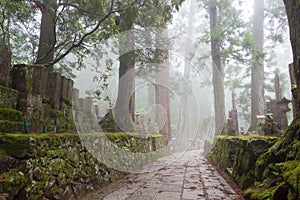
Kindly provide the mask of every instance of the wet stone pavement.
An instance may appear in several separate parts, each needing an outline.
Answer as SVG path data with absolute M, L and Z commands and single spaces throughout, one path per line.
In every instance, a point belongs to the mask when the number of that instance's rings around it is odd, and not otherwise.
M 235 191 L 210 163 L 208 162 L 206 158 L 201 157 L 200 151 L 189 151 L 184 153 L 177 153 L 170 156 L 161 158 L 155 162 L 147 165 L 139 173 L 135 173 L 128 176 L 123 180 L 95 191 L 87 195 L 82 199 L 91 200 L 96 200 L 100 199 L 109 200 L 194 200 L 198 199 L 202 200 L 236 200 L 243 199 L 242 195 Z

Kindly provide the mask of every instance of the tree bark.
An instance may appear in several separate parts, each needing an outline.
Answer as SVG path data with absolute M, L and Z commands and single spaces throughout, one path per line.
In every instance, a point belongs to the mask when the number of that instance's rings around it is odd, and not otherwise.
M 165 58 L 162 63 L 159 64 L 159 69 L 156 79 L 156 104 L 159 104 L 164 109 L 163 112 L 156 113 L 156 118 L 158 126 L 160 129 L 160 133 L 164 135 L 166 141 L 168 144 L 171 140 L 170 116 L 170 107 L 169 86 L 169 63 L 168 58 Z M 164 43 L 160 44 L 163 48 L 163 49 L 167 49 L 167 44 L 165 43 L 168 37 L 168 31 L 165 23 L 164 26 L 159 38 L 159 39 Z
M 184 141 L 188 140 L 190 135 L 189 130 L 189 114 L 188 99 L 189 95 L 187 93 L 183 93 L 180 100 L 181 104 L 181 121 L 180 125 L 179 138 L 180 146 L 184 146 Z M 195 6 L 193 2 L 192 1 L 190 2 L 188 20 L 188 25 L 186 31 L 186 39 L 184 45 L 185 46 L 184 51 L 184 55 L 186 60 L 190 60 L 189 58 L 191 51 L 192 46 L 191 39 L 192 37 L 193 39 L 194 20 Z M 185 80 L 187 84 L 190 78 L 190 64 L 187 62 L 185 62 L 184 71 L 184 80 Z M 185 82 L 181 83 L 185 85 Z
M 294 82 L 292 82 L 292 88 L 294 107 L 294 119 L 296 120 L 300 120 L 300 19 L 300 2 L 297 0 L 283 0 L 286 8 L 290 30 L 290 36 L 291 44 L 293 52 L 293 58 L 292 71 L 294 79 Z
M 257 127 L 257 115 L 264 115 L 265 111 L 264 88 L 264 63 L 263 56 L 262 57 L 264 42 L 264 0 L 255 0 L 254 5 L 253 29 L 253 35 L 255 42 L 254 54 L 252 58 L 251 77 L 251 125 L 249 129 L 251 131 L 255 131 Z
M 54 48 L 56 40 L 55 27 L 56 27 L 55 23 L 56 17 L 56 7 L 49 3 L 42 3 L 40 6 L 41 11 L 42 15 L 41 21 L 40 32 L 40 37 L 38 51 L 36 62 L 36 64 L 44 64 L 51 63 L 54 59 Z M 53 66 L 51 66 L 49 70 L 53 70 Z
M 224 74 L 221 61 L 220 52 L 220 39 L 221 38 L 214 36 L 218 34 L 213 34 L 217 31 L 218 25 L 218 12 L 216 3 L 213 3 L 209 5 L 210 24 L 211 38 L 212 63 L 213 79 L 214 102 L 215 116 L 215 135 L 217 135 L 221 134 L 225 121 L 225 102 L 224 98 L 225 96 L 224 91 L 224 87 L 223 83 L 224 79 Z
M 119 46 L 120 44 L 119 50 L 120 54 L 119 61 L 120 62 L 119 69 L 119 77 L 118 90 L 118 94 L 114 111 L 114 116 L 119 128 L 125 132 L 133 132 L 133 123 L 135 120 L 135 55 L 134 48 L 135 44 L 134 39 L 134 32 L 126 29 L 130 28 L 127 23 L 123 23 L 126 18 L 121 15 L 120 25 L 121 30 L 128 30 L 124 32 L 119 39 Z

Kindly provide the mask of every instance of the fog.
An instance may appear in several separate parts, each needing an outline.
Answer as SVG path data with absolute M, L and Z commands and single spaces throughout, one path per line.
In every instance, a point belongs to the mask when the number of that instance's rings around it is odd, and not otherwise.
M 137 26 L 137 30 L 129 30 L 134 32 L 136 41 L 136 50 L 151 48 L 156 48 L 164 50 L 168 52 L 167 60 L 168 64 L 169 77 L 166 77 L 166 83 L 160 84 L 169 90 L 170 102 L 170 123 L 172 140 L 182 143 L 187 144 L 191 141 L 199 141 L 199 145 L 204 140 L 212 140 L 215 133 L 215 129 L 214 98 L 212 80 L 212 71 L 211 67 L 212 63 L 210 55 L 211 49 L 210 43 L 201 41 L 204 36 L 205 32 L 209 31 L 209 18 L 207 13 L 204 9 L 200 7 L 198 0 L 186 0 L 181 7 L 179 11 L 174 11 L 172 21 L 167 24 L 167 39 L 162 35 L 160 39 L 164 40 L 165 44 L 156 45 L 151 42 L 143 41 L 147 34 L 151 35 L 158 30 L 151 31 L 151 29 L 142 31 Z M 120 35 L 113 36 L 103 44 L 98 44 L 102 52 L 98 64 L 95 57 L 86 58 L 86 68 L 76 72 L 75 87 L 80 89 L 80 97 L 90 96 L 92 91 L 99 90 L 103 84 L 102 80 L 103 75 L 109 76 L 107 82 L 109 86 L 105 89 L 101 89 L 101 100 L 94 98 L 94 103 L 100 105 L 100 111 L 102 118 L 106 113 L 108 109 L 114 107 L 117 98 L 118 90 L 118 73 L 119 63 L 118 59 L 120 55 L 116 54 L 118 47 L 116 44 Z M 149 133 L 160 132 L 161 128 L 155 118 L 155 113 L 159 113 L 161 121 L 167 116 L 167 110 L 157 104 L 155 94 L 155 82 L 160 70 L 158 64 L 148 60 L 145 63 L 137 62 L 135 68 L 136 75 L 135 80 L 135 112 L 139 119 L 139 125 L 148 126 Z M 276 43 L 276 49 L 266 49 L 266 54 L 274 56 L 272 61 L 266 60 L 264 64 L 267 82 L 272 85 L 272 78 L 277 67 L 281 75 L 288 80 L 288 65 L 292 60 L 291 48 L 289 44 L 288 32 L 286 30 L 283 35 L 284 43 Z M 253 0 L 244 0 L 236 4 L 236 9 L 238 9 L 241 17 L 247 22 L 251 22 L 252 16 Z M 228 112 L 232 107 L 231 91 L 232 91 L 230 83 L 233 78 L 232 74 L 225 74 L 224 84 L 225 90 L 225 109 L 226 118 L 228 118 Z M 238 106 L 239 120 L 239 128 L 243 127 L 246 131 L 249 126 L 249 121 L 241 114 L 247 112 Z M 281 84 L 284 89 L 283 95 L 290 99 L 290 86 L 289 82 L 285 82 Z M 247 73 L 247 65 L 240 64 L 238 74 Z M 241 83 L 241 87 L 250 83 L 250 77 L 245 76 Z M 243 90 L 238 87 L 235 90 L 237 98 L 243 94 Z M 266 95 L 273 99 L 275 94 L 271 92 L 266 91 Z M 106 70 L 108 60 L 113 62 L 109 64 L 112 70 Z M 224 68 L 226 73 L 228 67 L 225 63 Z M 265 46 L 269 45 L 270 41 L 266 40 Z M 109 101 L 103 99 L 108 96 Z M 234 62 L 229 61 L 229 65 Z M 150 40 L 154 38 L 150 36 Z M 250 103 L 250 95 L 248 100 Z

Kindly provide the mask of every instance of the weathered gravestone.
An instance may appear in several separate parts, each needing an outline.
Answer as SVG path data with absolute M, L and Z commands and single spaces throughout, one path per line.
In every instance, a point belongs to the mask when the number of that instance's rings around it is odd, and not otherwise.
M 47 96 L 48 95 L 50 99 L 50 101 L 51 107 L 55 109 L 59 109 L 60 108 L 61 92 L 61 87 L 62 77 L 60 73 L 52 72 L 48 74 Z
M 6 87 L 8 87 L 10 83 L 10 79 L 11 61 L 12 53 L 10 49 L 6 46 L 4 45 L 0 45 L 0 85 L 2 85 Z
M 79 90 L 77 88 L 73 88 L 73 96 L 72 94 L 73 98 L 72 96 L 73 102 L 73 108 L 74 110 L 78 110 L 79 108 Z
M 93 112 L 93 98 L 91 97 L 87 97 L 85 98 L 85 102 L 84 107 L 85 105 L 84 109 L 87 114 L 92 114 Z

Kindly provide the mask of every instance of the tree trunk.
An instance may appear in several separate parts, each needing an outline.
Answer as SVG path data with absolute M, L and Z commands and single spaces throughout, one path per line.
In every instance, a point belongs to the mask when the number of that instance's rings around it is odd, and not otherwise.
M 214 36 L 218 34 L 213 34 L 217 31 L 218 25 L 218 15 L 217 6 L 215 3 L 210 5 L 209 6 L 210 23 L 211 39 L 212 63 L 213 79 L 213 81 L 214 101 L 215 117 L 215 135 L 219 135 L 222 131 L 225 121 L 225 112 L 224 87 L 223 83 L 224 79 L 224 75 L 222 66 L 221 62 L 220 51 L 220 39 L 221 38 Z
M 257 127 L 257 115 L 264 115 L 265 111 L 264 88 L 264 72 L 263 55 L 262 57 L 264 42 L 264 0 L 255 0 L 254 5 L 253 31 L 253 35 L 255 42 L 255 47 L 253 51 L 254 54 L 252 59 L 251 76 L 251 125 L 249 129 L 251 131 L 255 131 Z
M 190 135 L 189 132 L 189 114 L 188 99 L 189 95 L 187 93 L 183 93 L 180 100 L 181 104 L 181 120 L 179 134 L 179 138 L 180 146 L 183 146 L 185 140 L 188 141 Z M 186 31 L 186 39 L 184 44 L 185 46 L 184 51 L 185 51 L 184 55 L 186 60 L 190 61 L 189 57 L 191 52 L 192 45 L 191 38 L 193 38 L 194 20 L 195 6 L 193 2 L 191 1 L 190 3 L 188 21 L 188 25 Z M 184 71 L 184 80 L 189 81 L 190 77 L 190 64 L 187 62 L 185 62 Z M 185 85 L 185 82 L 181 83 Z
M 127 31 L 120 35 L 119 42 L 120 45 L 119 50 L 120 54 L 119 63 L 120 61 L 119 70 L 119 77 L 118 90 L 118 94 L 114 111 L 114 116 L 119 128 L 125 132 L 133 132 L 133 123 L 135 120 L 135 68 L 134 35 L 133 31 Z M 127 30 L 129 26 L 125 23 L 122 22 L 126 17 L 122 18 L 123 16 L 121 15 L 121 30 Z
M 159 65 L 158 73 L 156 79 L 156 98 L 157 102 L 156 103 L 161 106 L 162 110 L 159 109 L 160 112 L 156 113 L 156 116 L 157 124 L 160 130 L 160 133 L 164 135 L 167 143 L 171 141 L 171 137 L 170 118 L 170 107 L 169 86 L 169 63 L 168 58 L 165 58 L 163 62 Z M 160 35 L 159 39 L 162 40 L 163 44 L 160 45 L 164 48 L 162 49 L 167 49 L 167 44 L 164 43 L 167 40 L 168 36 L 168 31 L 166 25 L 165 26 L 160 34 Z
M 296 120 L 300 120 L 300 19 L 300 2 L 295 0 L 284 0 L 285 5 L 289 23 L 290 31 L 290 37 L 293 53 L 293 62 L 292 69 L 294 80 L 294 82 L 292 82 L 292 88 L 294 107 L 294 119 Z
M 56 12 L 56 7 L 48 3 L 44 3 L 40 5 L 42 14 L 40 30 L 40 38 L 39 42 L 38 53 L 36 61 L 36 64 L 46 64 L 52 62 L 54 59 L 54 48 L 56 40 L 55 28 Z M 53 69 L 51 65 L 49 71 Z

